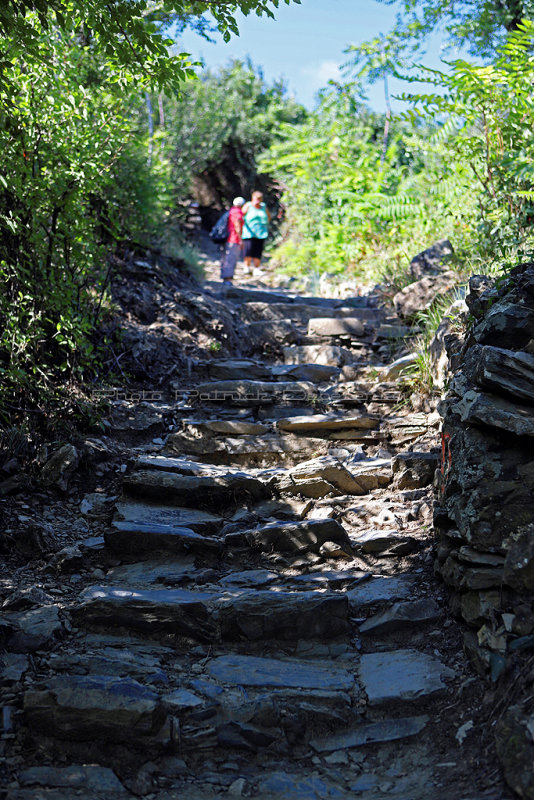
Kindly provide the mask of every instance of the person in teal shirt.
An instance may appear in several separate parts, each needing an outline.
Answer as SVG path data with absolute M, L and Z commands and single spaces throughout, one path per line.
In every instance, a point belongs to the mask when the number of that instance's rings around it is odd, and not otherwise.
M 242 235 L 244 250 L 244 257 L 245 265 L 250 268 L 251 263 L 256 267 L 260 266 L 263 250 L 264 242 L 268 235 L 268 226 L 271 219 L 271 216 L 263 200 L 263 194 L 259 191 L 253 191 L 251 201 L 243 205 L 244 221 Z

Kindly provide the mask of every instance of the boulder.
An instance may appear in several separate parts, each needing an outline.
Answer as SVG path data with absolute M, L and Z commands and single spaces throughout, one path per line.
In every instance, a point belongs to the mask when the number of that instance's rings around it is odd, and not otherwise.
M 450 259 L 454 252 L 453 248 L 449 240 L 443 239 L 420 253 L 413 258 L 410 264 L 410 270 L 413 277 L 417 280 L 426 275 L 434 275 L 439 273 L 443 268 L 443 263 Z
M 63 634 L 64 630 L 57 605 L 47 605 L 42 607 L 4 615 L 5 621 L 14 627 L 14 633 L 8 640 L 8 650 L 17 653 L 31 653 L 36 651 L 53 647 L 56 643 L 58 638 Z
M 16 533 L 14 537 L 14 542 L 16 550 L 21 554 L 28 557 L 42 557 L 51 553 L 58 549 L 58 544 L 51 525 L 43 524 L 27 519 Z
M 410 452 L 408 453 L 402 453 L 393 457 L 392 463 L 393 483 L 394 488 L 400 490 L 421 488 L 432 483 L 435 471 L 438 465 L 438 459 L 437 455 L 433 453 Z
M 442 296 L 453 289 L 458 284 L 458 275 L 454 272 L 449 271 L 434 275 L 427 275 L 405 287 L 394 295 L 393 300 L 397 314 L 404 318 L 411 318 L 418 312 L 428 309 L 438 296 Z
M 71 444 L 65 444 L 56 451 L 45 464 L 42 469 L 40 475 L 41 483 L 46 487 L 55 486 L 65 491 L 67 489 L 69 480 L 79 464 L 80 457 L 76 448 Z
M 330 519 L 295 522 L 274 522 L 252 531 L 246 531 L 243 535 L 250 546 L 264 551 L 295 552 L 319 552 L 321 546 L 327 542 L 333 542 L 351 551 L 350 539 L 343 528 L 337 521 Z

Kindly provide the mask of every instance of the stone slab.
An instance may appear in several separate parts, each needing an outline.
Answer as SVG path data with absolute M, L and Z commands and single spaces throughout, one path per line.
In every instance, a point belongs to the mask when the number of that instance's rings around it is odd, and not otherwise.
M 54 735 L 58 738 L 80 741 L 111 740 L 124 744 L 132 740 L 145 739 L 160 729 L 164 721 L 164 713 L 156 693 L 132 679 L 109 676 L 95 676 L 63 675 L 26 691 L 24 698 L 24 710 L 26 719 L 31 729 Z
M 327 639 L 349 635 L 348 602 L 344 594 L 322 593 L 315 591 L 292 592 L 281 589 L 276 592 L 244 589 L 224 592 L 194 591 L 175 589 L 128 589 L 121 587 L 93 586 L 80 594 L 79 603 L 72 611 L 77 622 L 92 627 L 123 628 L 154 637 L 169 634 L 184 636 L 201 641 L 214 641 L 247 639 L 251 641 L 269 639 L 292 641 L 302 638 Z
M 73 616 L 79 625 L 108 629 L 117 627 L 151 636 L 155 638 L 164 634 L 171 634 L 188 637 L 198 641 L 213 641 L 217 636 L 217 629 L 215 621 L 210 615 L 207 605 L 212 595 L 206 592 L 196 592 L 179 589 L 142 589 L 136 590 L 110 586 L 93 586 L 87 588 L 80 594 L 78 604 L 71 609 Z
M 352 611 L 356 613 L 363 607 L 377 603 L 387 602 L 409 598 L 413 592 L 415 582 L 412 577 L 396 576 L 392 577 L 384 576 L 378 576 L 370 578 L 356 587 L 352 589 L 347 590 L 346 594 L 349 599 L 349 603 Z
M 191 529 L 162 524 L 124 521 L 114 521 L 111 528 L 106 531 L 104 536 L 107 547 L 118 554 L 127 555 L 135 555 L 166 551 L 171 552 L 181 552 L 186 551 L 205 553 L 217 553 L 223 548 L 221 540 L 199 534 Z
M 410 737 L 418 734 L 424 729 L 429 719 L 427 715 L 402 718 L 381 720 L 377 722 L 365 723 L 348 732 L 311 740 L 310 745 L 318 753 L 329 752 L 348 749 L 374 743 L 387 742 Z
M 267 798 L 274 800 L 346 800 L 347 796 L 344 790 L 318 776 L 297 776 L 282 772 L 274 772 L 259 782 L 258 788 L 260 800 Z
M 333 381 L 339 374 L 339 368 L 332 366 L 310 363 L 302 363 L 298 365 L 285 365 L 273 366 L 272 371 L 273 376 L 279 380 L 290 380 L 311 382 L 315 384 Z
M 361 319 L 354 317 L 347 317 L 340 319 L 318 318 L 310 319 L 308 325 L 308 336 L 341 337 L 361 337 L 365 335 L 365 326 Z
M 436 658 L 412 649 L 399 650 L 365 654 L 360 658 L 359 676 L 370 705 L 375 706 L 387 703 L 407 702 L 429 697 L 446 689 L 441 677 L 453 677 L 455 673 Z
M 440 616 L 440 607 L 431 599 L 422 599 L 411 602 L 403 603 L 396 603 L 386 610 L 367 619 L 360 627 L 360 633 L 375 634 L 383 634 L 409 628 L 416 628 L 437 620 Z
M 196 476 L 184 475 L 158 470 L 139 470 L 123 478 L 123 489 L 128 495 L 136 497 L 145 497 L 152 500 L 163 501 L 186 507 L 197 507 L 215 509 L 235 503 L 237 496 L 242 503 L 248 499 L 261 499 L 270 495 L 264 483 L 251 476 L 237 473 L 224 476 Z
M 411 537 L 396 530 L 386 530 L 378 529 L 363 532 L 351 536 L 352 545 L 366 553 L 379 553 L 383 552 L 391 547 L 410 540 Z
M 348 670 L 331 663 L 310 663 L 309 661 L 287 660 L 240 655 L 226 655 L 211 660 L 206 667 L 208 674 L 225 684 L 255 687 L 270 687 L 274 689 L 295 688 L 350 692 L 355 683 L 354 675 Z
M 348 601 L 345 595 L 319 592 L 315 590 L 290 592 L 281 588 L 274 591 L 249 590 L 228 593 L 217 597 L 213 611 L 218 627 L 220 638 L 228 641 L 246 639 L 259 642 L 267 640 L 287 641 L 310 640 L 330 640 L 339 637 L 347 638 L 350 634 Z
M 228 359 L 224 360 L 214 360 L 208 364 L 208 371 L 209 377 L 213 380 L 262 380 L 270 378 L 270 368 L 266 365 L 258 361 L 250 359 Z
M 98 793 L 126 794 L 126 790 L 112 770 L 105 767 L 94 765 L 71 765 L 66 767 L 38 766 L 28 768 L 23 770 L 18 774 L 17 779 L 22 786 L 37 786 L 49 788 L 67 788 L 77 795 L 82 790 Z
M 132 584 L 139 587 L 151 584 L 157 584 L 172 585 L 178 583 L 191 576 L 195 573 L 195 562 L 194 557 L 187 555 L 175 555 L 172 560 L 150 561 L 124 565 L 113 568 L 106 575 L 106 580 L 116 583 Z
M 379 416 L 363 414 L 352 415 L 317 415 L 297 417 L 290 417 L 278 420 L 276 424 L 280 430 L 295 432 L 316 432 L 349 429 L 371 429 L 379 427 Z
M 233 461 L 239 463 L 244 460 L 247 464 L 256 459 L 261 462 L 296 461 L 304 459 L 321 452 L 326 452 L 329 444 L 320 438 L 299 436 L 289 433 L 265 433 L 261 435 L 220 436 L 215 438 L 192 436 L 182 432 L 170 434 L 166 446 L 178 453 L 186 453 L 201 458 L 208 458 L 213 461 L 218 460 L 225 464 Z
M 224 522 L 223 518 L 214 515 L 208 512 L 174 506 L 170 507 L 165 505 L 137 502 L 130 500 L 123 500 L 116 505 L 117 517 L 115 523 L 132 523 L 138 526 L 145 525 L 165 526 L 169 528 L 186 528 L 200 534 L 208 534 L 218 531 Z
M 290 365 L 312 363 L 337 367 L 342 367 L 347 364 L 351 364 L 356 360 L 356 356 L 350 349 L 332 345 L 304 345 L 302 346 L 289 346 L 283 348 L 283 355 L 285 363 Z

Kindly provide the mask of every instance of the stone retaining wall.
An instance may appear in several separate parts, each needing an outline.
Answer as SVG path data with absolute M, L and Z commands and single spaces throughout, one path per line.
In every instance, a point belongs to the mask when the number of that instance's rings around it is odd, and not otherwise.
M 479 275 L 471 279 L 467 302 L 473 321 L 461 351 L 461 368 L 456 371 L 440 410 L 443 417 L 442 458 L 434 523 L 438 538 L 436 570 L 450 588 L 452 608 L 466 622 L 465 647 L 477 672 L 496 684 L 501 713 L 495 718 L 497 746 L 508 783 L 523 798 L 534 798 L 534 724 L 533 705 L 534 672 L 529 662 L 534 652 L 534 263 L 519 266 L 494 286 Z

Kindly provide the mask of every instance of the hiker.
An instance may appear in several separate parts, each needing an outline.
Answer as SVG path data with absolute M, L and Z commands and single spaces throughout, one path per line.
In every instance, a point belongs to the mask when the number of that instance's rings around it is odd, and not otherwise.
M 262 191 L 253 191 L 250 201 L 243 206 L 244 220 L 243 230 L 244 260 L 247 268 L 250 268 L 251 261 L 256 268 L 260 266 L 264 243 L 268 235 L 268 225 L 272 217 L 264 204 Z
M 243 213 L 242 208 L 246 200 L 242 197 L 236 197 L 234 200 L 228 216 L 228 237 L 221 263 L 221 278 L 224 283 L 232 283 L 233 278 L 237 262 L 240 256 L 242 247 Z

